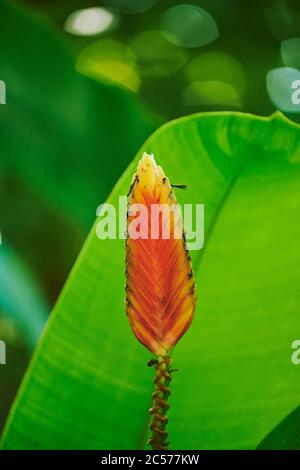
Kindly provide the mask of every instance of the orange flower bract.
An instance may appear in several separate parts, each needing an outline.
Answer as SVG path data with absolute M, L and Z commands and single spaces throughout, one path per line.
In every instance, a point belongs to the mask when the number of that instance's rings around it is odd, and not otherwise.
M 126 310 L 131 327 L 137 339 L 153 353 L 157 355 L 165 355 L 171 350 L 190 325 L 192 320 L 196 301 L 194 278 L 190 259 L 183 234 L 181 216 L 171 184 L 160 166 L 156 164 L 153 156 L 145 153 L 140 161 L 128 195 L 128 207 L 127 226 L 128 234 L 126 242 Z

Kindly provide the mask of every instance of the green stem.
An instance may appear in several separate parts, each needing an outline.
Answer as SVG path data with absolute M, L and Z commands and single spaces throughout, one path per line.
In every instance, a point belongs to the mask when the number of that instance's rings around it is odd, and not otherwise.
M 171 379 L 171 358 L 167 354 L 164 356 L 158 356 L 158 360 L 155 364 L 156 374 L 154 380 L 155 388 L 152 396 L 153 400 L 153 405 L 149 412 L 152 416 L 150 424 L 150 428 L 152 432 L 152 436 L 148 442 L 151 446 L 153 450 L 168 450 L 168 434 L 166 430 L 166 427 L 168 420 L 166 413 L 169 407 L 167 401 L 170 394 L 169 386 Z

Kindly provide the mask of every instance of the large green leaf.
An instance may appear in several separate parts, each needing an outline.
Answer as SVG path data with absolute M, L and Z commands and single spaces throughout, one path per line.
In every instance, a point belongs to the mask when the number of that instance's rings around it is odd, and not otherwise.
M 31 274 L 16 254 L 6 244 L 0 247 L 0 311 L 4 312 L 12 318 L 23 332 L 25 336 L 25 340 L 30 348 L 34 347 L 48 316 L 48 307 L 38 287 Z M 1 338 L 1 329 L 0 331 L 0 340 Z
M 262 441 L 257 448 L 259 450 L 300 450 L 300 407 L 297 407 L 276 426 Z
M 48 205 L 40 195 L 18 178 L 0 170 L 0 228 L 3 240 L 3 248 L 7 247 L 8 242 L 14 251 L 22 255 L 22 263 L 28 266 L 34 275 L 38 278 L 41 289 L 52 305 L 57 297 L 76 257 L 85 237 L 81 229 L 64 216 Z M 2 269 L 10 270 L 10 262 L 4 264 Z M 53 252 L 54 256 L 45 256 L 45 248 L 49 254 Z
M 29 338 L 24 336 L 24 331 L 18 328 L 20 322 L 16 322 L 12 317 L 5 314 L 0 307 L 0 339 L 5 342 L 6 358 L 6 366 L 1 365 L 0 370 L 1 392 L 0 425 L 1 433 L 11 406 L 29 361 L 31 351 L 30 350 L 25 342 Z
M 0 106 L 0 167 L 10 174 L 19 177 L 56 209 L 74 221 L 79 221 L 83 227 L 89 226 L 94 216 L 97 205 L 105 200 L 114 183 L 123 171 L 132 156 L 154 128 L 152 120 L 133 94 L 115 86 L 99 83 L 81 75 L 75 71 L 74 60 L 64 42 L 52 25 L 32 10 L 24 10 L 10 4 L 12 2 L 0 1 L 0 39 L 1 43 L 0 60 L 1 79 L 6 83 L 6 104 Z
M 2 231 L 1 229 L 0 264 L 0 340 L 5 342 L 7 354 L 7 367 L 0 366 L 1 398 L 0 421 L 0 429 L 2 429 L 10 407 L 23 376 L 31 353 L 35 346 L 49 314 L 50 309 L 45 300 L 39 284 L 26 266 L 22 257 L 8 246 L 6 238 L 2 236 Z
M 299 402 L 300 375 L 290 360 L 291 344 L 300 329 L 300 250 L 299 246 L 300 228 L 300 129 L 277 113 L 269 119 L 236 113 L 218 113 L 190 116 L 171 123 L 161 128 L 148 140 L 117 184 L 108 200 L 116 205 L 119 196 L 127 193 L 133 171 L 143 151 L 153 152 L 173 183 L 188 184 L 188 190 L 178 193 L 179 202 L 205 203 L 205 249 L 192 253 L 199 296 L 195 319 L 189 331 L 174 350 L 174 365 L 179 368 L 172 383 L 169 431 L 172 449 L 255 448 L 268 431 Z M 150 354 L 133 338 L 124 311 L 124 244 L 122 240 L 98 240 L 93 227 L 58 301 L 22 386 L 6 427 L 2 444 L 4 448 L 91 448 L 128 449 L 144 447 L 146 439 L 153 371 L 145 366 Z

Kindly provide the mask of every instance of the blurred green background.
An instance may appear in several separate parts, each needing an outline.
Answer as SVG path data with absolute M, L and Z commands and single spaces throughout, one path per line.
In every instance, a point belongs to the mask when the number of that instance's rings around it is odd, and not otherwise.
M 57 1 L 28 1 L 49 18 L 71 46 L 79 69 L 96 77 L 104 76 L 122 83 L 140 95 L 153 111 L 166 120 L 198 111 L 238 109 L 256 114 L 269 115 L 275 108 L 266 89 L 266 76 L 272 69 L 284 67 L 295 68 L 300 67 L 299 60 L 292 53 L 293 45 L 283 42 L 299 36 L 300 7 L 297 1 L 254 0 L 250 2 L 239 0 L 200 0 L 196 1 L 152 0 L 107 0 L 103 2 Z M 99 19 L 90 24 L 90 33 L 106 27 L 102 33 L 91 36 L 84 35 L 85 22 L 89 24 L 89 16 L 80 18 L 72 15 L 77 9 L 102 7 L 107 9 L 109 17 L 104 17 L 103 12 L 98 11 Z M 198 21 L 199 8 L 208 16 Z M 284 43 L 286 47 L 282 53 Z M 276 97 L 276 90 L 272 90 Z
M 97 206 L 102 203 L 138 149 L 155 128 L 173 118 L 201 111 L 237 110 L 266 116 L 278 108 L 294 121 L 299 122 L 300 107 L 290 103 L 290 82 L 300 77 L 300 4 L 296 1 L 191 0 L 187 2 L 170 0 L 40 1 L 0 2 L 0 79 L 6 83 L 6 104 L 0 105 L 0 225 L 2 243 L 0 250 L 0 339 L 7 341 L 7 366 L 0 366 L 1 390 L 0 430 L 3 424 L 39 334 L 94 219 Z

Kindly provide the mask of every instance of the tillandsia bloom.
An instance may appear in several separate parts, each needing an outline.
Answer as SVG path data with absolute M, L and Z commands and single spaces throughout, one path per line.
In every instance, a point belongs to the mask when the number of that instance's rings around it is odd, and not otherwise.
M 156 164 L 154 156 L 144 153 L 133 178 L 128 197 L 127 235 L 126 246 L 126 310 L 131 327 L 137 339 L 158 357 L 150 361 L 150 365 L 155 364 L 157 372 L 155 380 L 156 387 L 153 397 L 153 406 L 150 411 L 153 416 L 151 425 L 152 435 L 150 443 L 154 449 L 167 449 L 165 426 L 167 422 L 166 414 L 169 391 L 168 386 L 171 379 L 171 361 L 169 353 L 191 324 L 196 302 L 195 287 L 191 261 L 186 245 L 182 224 L 181 212 L 177 203 L 173 189 L 162 168 Z

